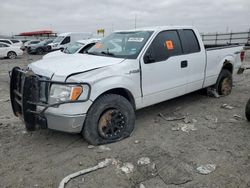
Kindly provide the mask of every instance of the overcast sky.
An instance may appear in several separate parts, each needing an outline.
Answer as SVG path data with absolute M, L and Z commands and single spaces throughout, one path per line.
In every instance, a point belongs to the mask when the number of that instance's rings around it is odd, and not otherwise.
M 130 29 L 135 27 L 135 17 L 137 17 L 137 27 L 141 27 L 161 25 L 194 25 L 203 33 L 213 32 L 240 31 L 246 31 L 250 29 L 250 0 L 154 0 L 88 0 L 90 1 L 82 0 L 1 0 L 0 5 L 0 34 L 17 34 L 21 32 L 47 29 L 51 29 L 58 32 L 78 31 L 95 32 L 99 28 L 104 28 L 107 32 L 118 29 Z

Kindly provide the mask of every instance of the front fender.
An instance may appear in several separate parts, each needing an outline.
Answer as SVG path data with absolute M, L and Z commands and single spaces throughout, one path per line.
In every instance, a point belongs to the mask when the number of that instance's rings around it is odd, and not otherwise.
M 141 97 L 140 83 L 140 79 L 139 75 L 138 78 L 132 78 L 128 76 L 113 76 L 102 79 L 96 82 L 92 83 L 92 88 L 90 98 L 90 100 L 95 101 L 99 96 L 108 91 L 114 89 L 125 89 L 131 93 L 134 99 Z

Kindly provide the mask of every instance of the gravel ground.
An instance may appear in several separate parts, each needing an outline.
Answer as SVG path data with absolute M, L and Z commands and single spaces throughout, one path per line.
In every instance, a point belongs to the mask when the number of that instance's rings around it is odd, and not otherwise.
M 80 170 L 94 166 L 106 158 L 112 158 L 113 162 L 110 166 L 76 178 L 70 181 L 66 187 L 83 187 L 87 188 L 100 187 L 118 188 L 143 187 L 149 188 L 174 187 L 201 187 L 216 188 L 220 187 L 231 188 L 240 187 L 245 188 L 250 186 L 250 123 L 246 121 L 244 114 L 245 105 L 250 95 L 250 71 L 243 74 L 235 76 L 233 92 L 230 96 L 219 98 L 209 98 L 201 92 L 196 92 L 168 101 L 143 109 L 136 112 L 137 117 L 135 131 L 131 137 L 119 142 L 99 147 L 91 147 L 78 135 L 67 134 L 50 130 L 40 130 L 33 132 L 27 132 L 22 122 L 12 114 L 9 100 L 9 82 L 8 71 L 15 66 L 24 67 L 29 63 L 41 58 L 41 56 L 31 56 L 25 55 L 15 60 L 0 59 L 0 187 L 57 187 L 62 179 L 67 175 Z M 206 175 L 200 174 L 196 167 L 209 164 L 212 172 Z M 185 120 L 167 121 L 158 114 L 168 117 L 179 117 L 186 116 Z M 235 108 L 231 109 L 220 108 L 225 103 Z M 138 164 L 138 160 L 143 157 L 140 161 L 144 164 Z M 250 63 L 250 52 L 247 59 Z

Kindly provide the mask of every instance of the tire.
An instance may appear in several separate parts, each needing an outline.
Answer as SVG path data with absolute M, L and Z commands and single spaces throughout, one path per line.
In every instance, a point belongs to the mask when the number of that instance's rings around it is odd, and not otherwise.
M 135 119 L 135 113 L 133 108 L 130 102 L 125 98 L 119 95 L 113 94 L 107 94 L 102 96 L 101 96 L 93 103 L 88 112 L 82 132 L 83 137 L 85 138 L 87 142 L 93 145 L 97 145 L 111 143 L 125 138 L 130 136 L 134 129 Z
M 8 51 L 7 57 L 10 59 L 14 59 L 18 56 L 17 55 L 15 52 L 11 51 L 9 53 Z
M 36 51 L 36 52 L 38 55 L 42 55 L 44 52 L 45 51 L 41 48 L 38 48 Z
M 226 96 L 230 94 L 232 90 L 233 81 L 232 78 L 232 73 L 229 71 L 225 69 L 222 69 L 221 73 L 220 74 L 214 87 L 215 87 L 216 90 L 218 94 L 222 96 Z
M 246 106 L 245 110 L 245 114 L 248 121 L 250 121 L 250 99 L 249 99 Z

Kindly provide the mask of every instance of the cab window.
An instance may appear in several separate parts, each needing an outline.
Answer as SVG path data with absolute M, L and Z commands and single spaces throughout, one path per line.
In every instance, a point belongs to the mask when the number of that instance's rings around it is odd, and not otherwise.
M 196 36 L 193 30 L 189 29 L 184 29 L 186 30 L 179 30 L 179 33 L 183 49 L 183 51 L 185 54 L 192 53 L 200 52 L 200 46 Z
M 65 37 L 64 39 L 61 43 L 62 45 L 65 44 L 70 43 L 70 36 Z
M 164 61 L 168 59 L 168 58 L 172 56 L 181 55 L 182 53 L 182 49 L 180 41 L 178 34 L 176 30 L 170 30 L 168 31 L 164 31 L 159 33 L 155 38 L 148 49 L 144 57 L 144 62 L 147 63 L 151 63 Z

